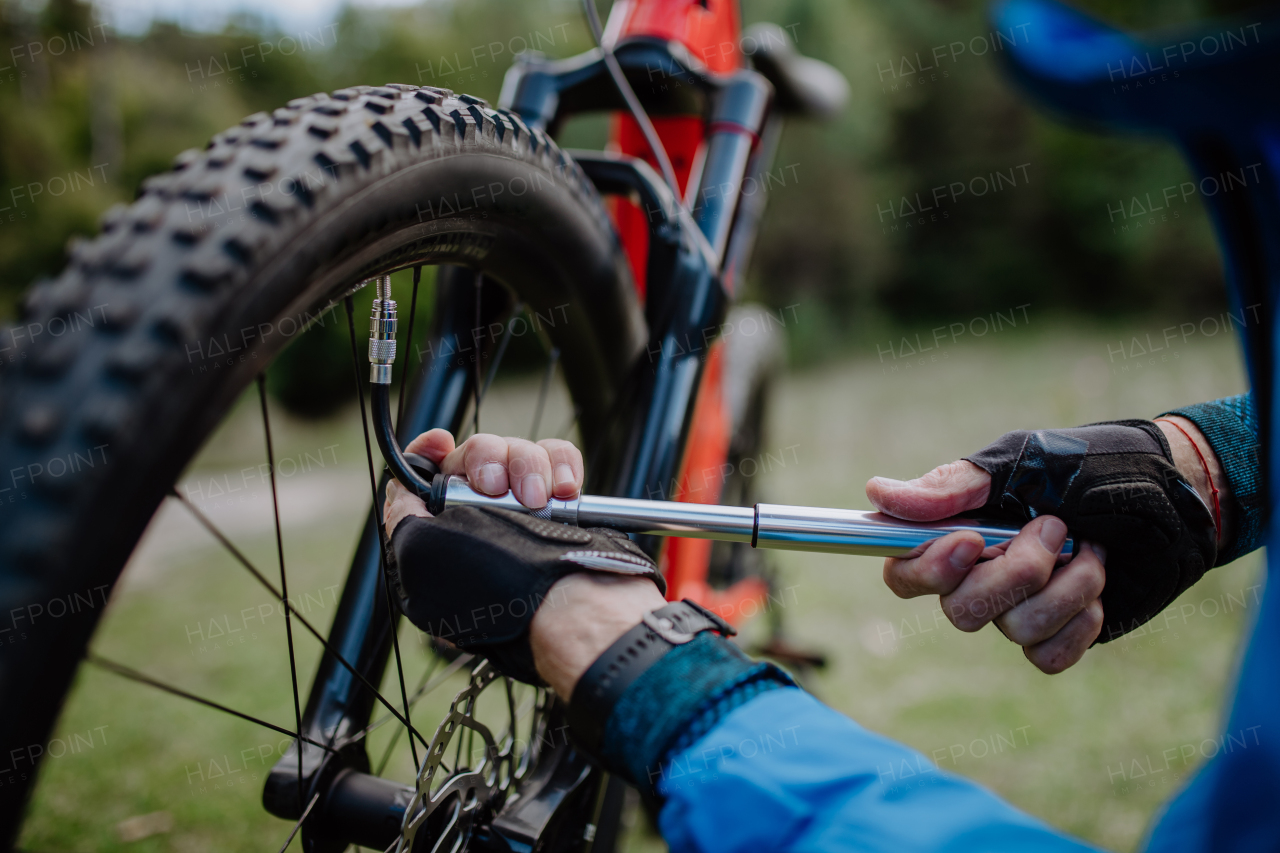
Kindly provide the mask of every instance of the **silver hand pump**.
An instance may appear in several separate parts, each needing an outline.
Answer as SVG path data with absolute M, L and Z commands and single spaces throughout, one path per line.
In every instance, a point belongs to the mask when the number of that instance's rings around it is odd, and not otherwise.
M 884 514 L 842 509 L 764 504 L 740 507 L 582 495 L 570 500 L 551 500 L 545 507 L 531 512 L 509 492 L 497 498 L 473 491 L 464 477 L 441 475 L 430 461 L 402 451 L 392 429 L 389 399 L 392 366 L 395 358 L 396 304 L 390 297 L 390 277 L 379 278 L 371 319 L 369 350 L 372 413 L 377 441 L 391 472 L 400 483 L 422 498 L 435 515 L 453 506 L 495 507 L 530 514 L 540 518 L 583 527 L 606 527 L 629 533 L 707 539 L 745 543 L 757 548 L 890 557 L 904 557 L 926 543 L 958 530 L 972 530 L 982 535 L 988 547 L 1004 545 L 1018 533 L 1019 528 L 1005 523 L 956 518 L 930 523 L 907 522 Z M 1061 556 L 1069 559 L 1075 548 L 1070 537 L 1063 543 Z
M 543 509 L 529 510 L 509 492 L 497 498 L 474 491 L 464 477 L 437 474 L 428 507 L 434 514 L 455 506 L 502 508 L 580 527 L 606 527 L 629 533 L 742 542 L 758 548 L 886 557 L 903 557 L 929 542 L 956 531 L 971 530 L 982 535 L 988 548 L 1007 544 L 1021 528 L 1000 522 L 955 518 L 929 523 L 911 523 L 878 512 L 758 503 L 753 508 L 582 495 L 569 500 L 552 499 Z M 1063 543 L 1061 556 L 1069 559 L 1075 548 L 1070 537 Z M 418 461 L 410 456 L 410 465 Z

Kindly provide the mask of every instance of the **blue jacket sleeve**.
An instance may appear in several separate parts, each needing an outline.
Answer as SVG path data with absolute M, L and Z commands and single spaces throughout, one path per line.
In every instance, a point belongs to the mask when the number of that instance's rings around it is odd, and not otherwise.
M 758 853 L 765 851 L 859 851 L 865 853 L 944 850 L 959 853 L 1042 853 L 1091 849 L 1016 810 L 972 782 L 938 769 L 927 757 L 867 730 L 815 700 L 773 664 L 753 661 L 722 637 L 705 634 L 669 652 L 626 689 L 612 710 L 606 725 L 601 757 L 609 769 L 632 782 L 659 809 L 659 826 L 673 853 Z
M 858 851 L 862 853 L 926 851 L 1047 853 L 1051 851 L 1082 851 L 1094 849 L 1019 811 L 972 782 L 939 769 L 922 754 L 866 730 L 794 687 L 761 694 L 727 714 L 700 740 L 668 760 L 656 785 L 664 800 L 658 825 L 674 853 L 761 853 L 765 851 Z
M 1228 540 L 1215 565 L 1225 565 L 1263 545 L 1265 508 L 1261 483 L 1258 431 L 1259 426 L 1251 394 L 1243 394 L 1188 406 L 1163 413 L 1184 417 L 1196 424 L 1208 441 L 1221 463 L 1232 494 L 1235 521 Z

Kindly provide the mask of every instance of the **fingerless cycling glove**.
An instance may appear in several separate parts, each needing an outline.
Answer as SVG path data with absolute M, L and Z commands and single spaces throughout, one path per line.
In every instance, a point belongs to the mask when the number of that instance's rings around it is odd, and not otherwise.
M 431 519 L 410 516 L 396 525 L 391 542 L 395 562 L 391 568 L 392 586 L 407 617 L 424 632 L 486 657 L 504 674 L 527 683 L 540 684 L 529 643 L 529 624 L 556 581 L 574 572 L 591 571 L 647 577 L 665 593 L 665 584 L 652 559 L 622 533 L 599 528 L 581 529 L 502 509 L 454 507 Z
M 1077 541 L 1095 541 L 1106 547 L 1106 583 L 1101 596 L 1105 621 L 1097 642 L 1108 642 L 1146 623 L 1200 578 L 1216 560 L 1216 532 L 1212 513 L 1174 466 L 1170 447 L 1158 426 L 1147 420 L 1124 420 L 1059 430 L 1013 431 L 966 459 L 992 475 L 991 493 L 980 515 L 1025 523 L 1044 513 L 1062 518 Z

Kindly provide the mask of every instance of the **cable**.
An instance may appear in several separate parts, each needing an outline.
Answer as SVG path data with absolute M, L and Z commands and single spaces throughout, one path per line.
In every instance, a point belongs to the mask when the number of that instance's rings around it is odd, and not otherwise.
M 683 208 L 682 195 L 671 162 L 653 125 L 626 78 L 610 46 L 605 44 L 600 20 L 593 0 L 583 0 L 583 6 L 594 41 L 602 52 L 604 61 L 617 88 L 633 117 L 639 126 L 652 153 L 657 161 L 664 178 L 679 205 Z

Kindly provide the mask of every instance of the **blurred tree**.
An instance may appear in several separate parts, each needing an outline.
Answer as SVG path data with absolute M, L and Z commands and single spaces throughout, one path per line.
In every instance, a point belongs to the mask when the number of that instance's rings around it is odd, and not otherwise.
M 812 324 L 802 355 L 815 359 L 872 325 L 1000 311 L 1023 303 L 1101 317 L 1133 311 L 1183 313 L 1222 305 L 1219 262 L 1200 199 L 1182 200 L 1177 220 L 1152 224 L 1117 212 L 1128 200 L 1182 182 L 1186 173 L 1174 151 L 1156 142 L 1101 138 L 1055 124 L 1036 113 L 1002 77 L 990 49 L 976 56 L 978 43 L 997 44 L 979 0 L 744 0 L 744 19 L 777 21 L 791 32 L 801 51 L 837 65 L 850 80 L 853 96 L 848 113 L 828 125 L 794 124 L 786 133 L 769 183 L 770 206 L 748 282 L 748 293 L 779 308 L 794 304 Z M 236 17 L 218 33 L 193 33 L 159 20 L 141 37 L 112 33 L 84 0 L 0 1 L 0 310 L 9 314 L 32 279 L 58 272 L 68 236 L 93 232 L 95 217 L 113 202 L 128 200 L 144 177 L 166 168 L 175 154 L 255 111 L 273 109 L 293 97 L 359 83 L 405 82 L 446 87 L 496 100 L 511 57 L 526 46 L 567 57 L 590 46 L 576 2 L 476 0 L 398 8 L 345 7 L 331 26 L 289 34 L 254 16 Z M 1243 0 L 1083 0 L 1099 16 L 1138 28 L 1176 26 L 1244 9 Z M 273 381 L 280 394 L 299 403 L 312 394 L 289 364 L 319 364 L 322 333 L 295 342 Z M 601 123 L 574 124 L 574 144 L 599 143 Z M 933 199 L 934 188 L 965 185 L 962 196 Z M 950 56 L 954 43 L 973 44 L 974 50 Z M 984 180 L 1000 190 L 979 193 Z
M 993 57 L 1001 43 L 986 17 L 987 4 L 970 0 L 905 0 L 892 4 L 779 1 L 747 3 L 748 16 L 783 22 L 796 36 L 801 50 L 837 65 L 851 81 L 854 96 L 846 118 L 830 127 L 789 129 L 779 163 L 800 163 L 798 185 L 780 188 L 771 202 L 753 272 L 755 292 L 775 305 L 818 300 L 831 334 L 805 337 L 804 345 L 820 354 L 867 322 L 911 322 L 979 315 L 1025 303 L 1101 317 L 1136 312 L 1162 313 L 1209 310 L 1224 304 L 1220 267 L 1207 218 L 1198 198 L 1181 199 L 1176 221 L 1151 222 L 1130 216 L 1131 200 L 1186 180 L 1186 169 L 1171 146 L 1147 140 L 1107 138 L 1065 127 L 1041 115 L 1004 79 Z M 1232 0 L 1124 3 L 1095 0 L 1087 7 L 1100 17 L 1141 29 L 1193 23 L 1213 14 L 1235 11 Z

